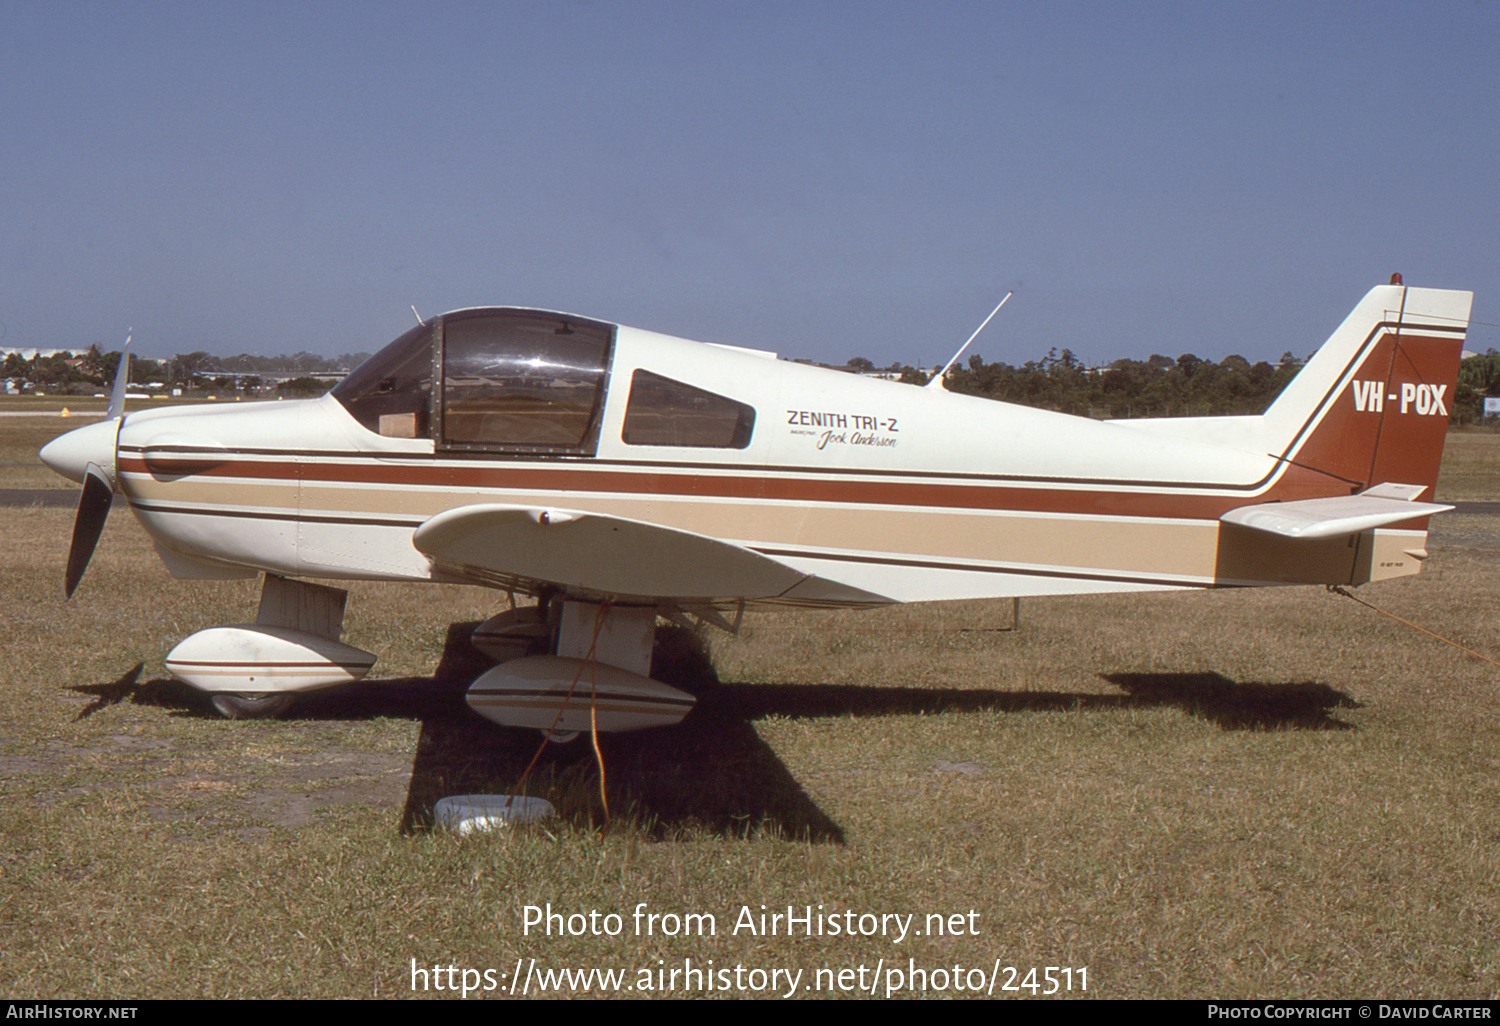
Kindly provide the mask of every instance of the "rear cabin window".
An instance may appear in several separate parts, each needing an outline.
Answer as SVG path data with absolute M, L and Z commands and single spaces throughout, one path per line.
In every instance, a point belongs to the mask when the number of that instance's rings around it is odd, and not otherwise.
M 626 444 L 665 446 L 744 449 L 749 445 L 756 413 L 752 407 L 732 399 L 640 369 L 633 373 L 621 437 Z
M 597 429 L 612 335 L 609 326 L 536 312 L 490 310 L 450 315 L 443 322 L 443 383 L 441 403 L 441 444 L 450 447 L 514 451 L 593 453 L 597 443 Z

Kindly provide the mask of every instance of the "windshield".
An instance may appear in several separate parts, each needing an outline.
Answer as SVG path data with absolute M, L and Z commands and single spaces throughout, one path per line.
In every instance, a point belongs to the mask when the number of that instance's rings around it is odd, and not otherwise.
M 333 388 L 330 393 L 367 429 L 388 437 L 431 438 L 430 401 L 432 381 L 432 328 L 424 323 L 406 332 L 360 365 Z

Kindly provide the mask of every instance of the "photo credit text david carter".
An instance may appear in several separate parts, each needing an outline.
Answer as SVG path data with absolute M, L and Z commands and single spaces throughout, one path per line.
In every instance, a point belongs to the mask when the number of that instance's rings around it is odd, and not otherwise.
M 946 951 L 939 962 L 927 957 L 866 957 L 846 965 L 830 965 L 824 948 L 817 968 L 776 966 L 770 968 L 716 957 L 706 948 L 701 957 L 647 958 L 635 964 L 595 965 L 548 965 L 544 949 L 500 968 L 409 960 L 411 992 L 450 992 L 458 996 L 535 996 L 590 992 L 683 995 L 734 992 L 792 997 L 821 993 L 858 993 L 876 996 L 930 993 L 983 996 L 1080 994 L 1089 991 L 1087 966 L 1007 964 L 1004 959 L 954 960 Z M 854 939 L 881 938 L 898 947 L 920 937 L 976 939 L 982 935 L 978 910 L 934 912 L 867 912 L 818 904 L 776 906 L 740 905 L 722 913 L 662 911 L 642 902 L 627 910 L 571 910 L 547 904 L 523 906 L 520 918 L 521 937 L 534 942 L 552 938 L 687 938 L 704 942 L 732 938 Z
M 1207 1007 L 1207 1018 L 1213 1020 L 1246 1020 L 1257 1019 L 1280 1020 L 1313 1019 L 1384 1020 L 1419 1019 L 1492 1019 L 1493 1002 L 1448 1002 L 1424 1000 L 1405 1002 L 1242 1002 L 1224 1003 L 1210 1002 Z

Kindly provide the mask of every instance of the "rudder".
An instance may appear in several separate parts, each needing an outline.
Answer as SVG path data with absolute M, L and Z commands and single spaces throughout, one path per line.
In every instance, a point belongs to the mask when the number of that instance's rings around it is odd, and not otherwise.
M 1264 415 L 1269 437 L 1280 444 L 1272 452 L 1301 472 L 1286 477 L 1328 495 L 1327 485 L 1337 482 L 1354 493 L 1385 483 L 1423 486 L 1416 499 L 1432 499 L 1447 430 L 1472 297 L 1470 292 L 1411 288 L 1396 284 L 1373 288 Z

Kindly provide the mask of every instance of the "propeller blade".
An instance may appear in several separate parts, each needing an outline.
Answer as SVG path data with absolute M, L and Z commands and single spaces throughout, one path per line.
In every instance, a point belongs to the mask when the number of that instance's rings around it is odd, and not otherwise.
M 128 381 L 130 360 L 129 347 L 133 333 L 133 328 L 128 331 L 121 353 L 109 403 L 106 414 L 106 419 L 115 419 L 121 417 L 123 413 L 124 399 Z
M 112 502 L 113 486 L 108 472 L 97 463 L 91 462 L 86 467 L 67 564 L 65 583 L 65 596 L 70 599 L 85 572 L 100 537 Z M 119 430 L 123 426 L 125 397 L 129 375 L 130 358 L 129 347 L 133 333 L 133 327 L 127 334 L 121 353 L 106 414 L 106 423 L 113 421 L 114 436 L 108 455 L 107 467 L 114 469 Z
M 101 534 L 112 500 L 112 489 L 100 470 L 91 464 L 87 470 L 77 512 L 66 572 L 65 597 L 71 598 L 84 573 Z

